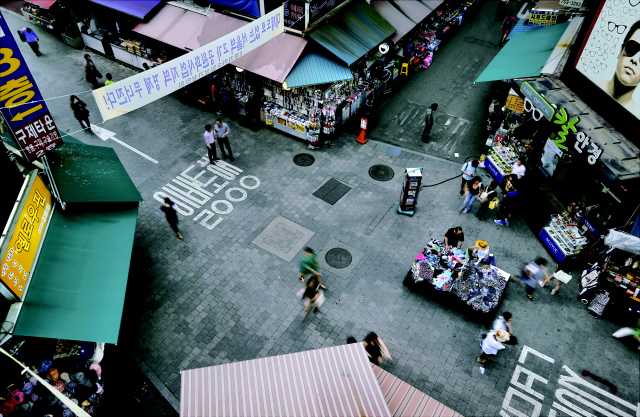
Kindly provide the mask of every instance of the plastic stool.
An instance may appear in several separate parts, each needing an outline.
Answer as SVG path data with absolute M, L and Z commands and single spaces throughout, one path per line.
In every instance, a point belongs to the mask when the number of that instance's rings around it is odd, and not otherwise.
M 403 63 L 401 68 L 400 75 L 404 75 L 403 74 L 408 76 L 408 65 L 407 63 Z

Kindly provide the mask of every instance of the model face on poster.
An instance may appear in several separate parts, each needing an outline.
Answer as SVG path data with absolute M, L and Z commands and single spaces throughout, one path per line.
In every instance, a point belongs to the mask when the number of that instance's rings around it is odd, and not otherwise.
M 626 108 L 632 111 L 636 105 L 633 96 L 640 81 L 640 20 L 632 25 L 625 37 L 624 41 L 620 49 L 617 63 L 614 75 L 610 80 L 603 80 L 601 85 L 604 90 Z

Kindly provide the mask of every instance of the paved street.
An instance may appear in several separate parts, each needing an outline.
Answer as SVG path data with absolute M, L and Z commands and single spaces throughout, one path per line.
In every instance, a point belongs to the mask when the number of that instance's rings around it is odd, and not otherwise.
M 127 347 L 168 400 L 175 405 L 180 397 L 180 370 L 343 344 L 350 335 L 360 339 L 373 330 L 384 340 L 394 360 L 382 367 L 465 416 L 498 416 L 503 405 L 507 415 L 549 415 L 555 401 L 558 415 L 570 415 L 572 393 L 586 392 L 627 413 L 614 415 L 636 415 L 640 397 L 639 354 L 609 336 L 618 328 L 608 321 L 592 319 L 577 298 L 577 277 L 551 297 L 549 288 L 536 290 L 534 303 L 525 298 L 524 284 L 515 277 L 509 284 L 501 310 L 514 313 L 513 327 L 521 344 L 507 347 L 481 375 L 477 361 L 484 326 L 406 289 L 401 283 L 414 258 L 430 238 L 442 238 L 448 228 L 462 225 L 469 245 L 479 238 L 487 240 L 502 269 L 517 276 L 519 269 L 537 255 L 551 259 L 533 233 L 517 217 L 510 229 L 460 213 L 459 179 L 422 189 L 415 217 L 396 214 L 402 170 L 406 167 L 424 167 L 423 185 L 435 184 L 458 175 L 465 154 L 456 162 L 375 141 L 360 146 L 352 135 L 344 134 L 333 148 L 309 152 L 303 143 L 266 128 L 254 133 L 227 119 L 235 162 L 209 171 L 202 135 L 204 124 L 212 123 L 216 116 L 185 105 L 172 96 L 100 125 L 121 141 L 158 162 L 151 161 L 119 143 L 81 131 L 72 135 L 87 144 L 113 147 L 144 198 L 140 207 L 120 342 Z M 27 45 L 21 48 L 45 98 L 64 96 L 47 102 L 60 129 L 71 133 L 80 129 L 70 110 L 66 95 L 75 93 L 89 104 L 92 123 L 99 124 L 99 112 L 88 91 L 82 68 L 83 51 L 74 50 L 40 30 L 42 57 L 36 58 Z M 297 280 L 299 259 L 306 244 L 318 251 L 328 300 L 319 313 L 302 320 L 302 304 L 296 295 L 302 284 Z M 178 190 L 191 192 L 181 205 L 180 228 L 185 240 L 177 240 L 165 220 L 155 215 L 164 194 Z M 334 206 L 322 201 L 312 194 L 331 177 L 351 188 Z M 339 246 L 352 253 L 352 264 L 344 269 L 326 268 L 325 252 Z M 92 53 L 99 71 L 112 73 L 115 81 L 133 75 L 135 71 Z M 615 398 L 605 386 L 580 375 L 584 382 L 560 380 L 585 369 L 618 386 Z M 380 163 L 393 168 L 395 177 L 387 182 L 374 181 L 368 174 L 368 167 Z M 299 167 L 292 162 L 295 154 L 310 152 L 316 160 L 310 167 Z M 5 14 L 12 31 L 25 25 L 21 19 Z M 468 119 L 471 132 L 483 119 Z M 460 110 L 455 117 L 467 117 Z

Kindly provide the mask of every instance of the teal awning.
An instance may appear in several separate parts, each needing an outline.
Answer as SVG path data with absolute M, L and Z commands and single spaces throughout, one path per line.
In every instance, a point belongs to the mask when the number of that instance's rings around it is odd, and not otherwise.
M 59 209 L 54 212 L 14 331 L 15 335 L 94 342 L 117 343 L 123 309 L 139 203 L 128 203 L 94 204 L 81 205 L 75 213 L 66 213 Z
M 142 198 L 115 152 L 113 148 L 87 145 L 79 143 L 66 142 L 69 136 L 65 136 L 65 145 L 56 149 L 48 154 L 48 160 L 60 194 L 64 203 L 109 202 L 140 202 Z
M 534 26 L 525 24 L 525 22 L 529 19 L 520 18 L 509 34 L 506 39 L 509 40 L 518 33 L 522 33 L 527 32 L 533 30 L 545 28 L 542 26 Z
M 346 80 L 352 79 L 353 75 L 347 66 L 325 55 L 314 52 L 307 52 L 297 63 L 286 78 L 286 83 L 288 88 L 316 85 Z
M 309 36 L 315 41 L 348 65 L 352 64 L 393 34 L 397 30 L 388 22 L 373 8 L 363 1 L 348 6 L 334 17 L 329 24 L 320 27 L 312 31 Z
M 569 22 L 541 28 L 527 32 L 515 34 L 485 69 L 475 81 L 480 82 L 530 77 L 540 75 L 542 70 L 569 24 Z

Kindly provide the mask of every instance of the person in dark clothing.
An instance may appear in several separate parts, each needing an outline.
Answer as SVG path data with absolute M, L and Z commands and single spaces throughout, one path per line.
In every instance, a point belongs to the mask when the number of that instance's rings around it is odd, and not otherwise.
M 497 181 L 493 180 L 489 186 L 479 195 L 478 200 L 481 204 L 477 211 L 476 216 L 481 220 L 485 220 L 486 218 L 485 216 L 488 209 L 490 203 L 498 198 L 497 191 L 496 191 L 500 184 Z
M 165 213 L 167 221 L 172 229 L 176 234 L 179 239 L 183 239 L 183 237 L 180 233 L 178 227 L 178 219 L 177 215 L 176 206 L 174 202 L 167 197 L 163 200 L 166 201 L 160 209 Z
M 454 249 L 461 248 L 462 244 L 464 241 L 464 235 L 463 231 L 461 227 L 456 227 L 448 230 L 445 235 L 445 244 L 446 248 L 450 247 Z
M 533 301 L 534 299 L 532 295 L 536 288 L 538 281 L 542 281 L 543 278 L 549 280 L 546 266 L 547 262 L 544 258 L 539 257 L 524 267 L 521 272 L 522 281 L 524 282 L 525 286 L 526 295 L 529 300 Z
M 437 109 L 439 104 L 433 103 L 427 110 L 425 117 L 425 121 L 426 125 L 422 135 L 422 141 L 426 143 L 430 142 L 429 141 L 428 137 L 433 126 L 434 120 L 433 114 Z
M 38 57 L 42 55 L 39 50 L 39 43 L 38 45 L 39 38 L 35 32 L 30 28 L 22 28 L 19 33 L 24 36 L 25 40 L 34 52 Z
M 382 340 L 378 337 L 376 333 L 372 332 L 365 337 L 364 342 L 365 351 L 369 357 L 369 361 L 377 365 L 381 365 L 383 357 L 385 357 L 391 361 L 392 359 L 387 348 Z
M 308 312 L 312 305 L 314 305 L 314 314 L 318 312 L 318 308 L 315 304 L 317 300 L 321 293 L 318 289 L 319 285 L 319 282 L 315 276 L 312 276 L 307 282 L 307 284 L 304 290 L 303 299 L 305 299 L 304 315 L 303 319 L 307 317 Z
M 498 0 L 498 5 L 496 17 L 495 19 L 496 21 L 503 20 L 507 14 L 508 10 L 508 6 L 509 0 Z
M 102 87 L 96 78 L 102 78 L 102 74 L 98 71 L 89 54 L 85 54 L 84 57 L 85 58 L 84 67 L 86 78 L 87 81 L 91 83 L 94 89 L 98 89 L 98 88 Z
M 505 183 L 504 191 L 507 193 L 503 195 L 502 200 L 500 204 L 500 219 L 493 220 L 496 224 L 509 226 L 512 214 L 516 211 L 518 202 L 519 202 L 520 192 L 516 187 L 518 183 L 512 179 Z
M 93 133 L 89 120 L 89 111 L 86 106 L 86 103 L 78 98 L 77 96 L 71 94 L 70 99 L 70 105 L 74 113 L 74 117 L 78 120 L 81 125 L 82 129 L 88 129 L 88 133 Z
M 516 22 L 516 18 L 515 13 L 511 12 L 509 13 L 508 13 L 502 24 L 503 36 L 501 42 L 502 43 L 504 43 L 509 34 L 513 30 L 513 26 L 514 28 Z

